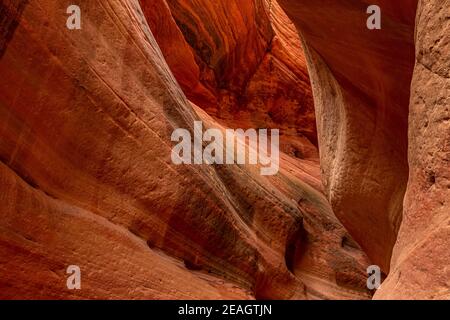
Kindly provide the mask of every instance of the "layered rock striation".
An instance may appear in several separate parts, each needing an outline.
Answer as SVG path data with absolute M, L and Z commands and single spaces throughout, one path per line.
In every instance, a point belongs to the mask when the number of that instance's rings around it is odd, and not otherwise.
M 89 298 L 175 299 L 184 298 L 242 299 L 246 298 L 283 299 L 366 298 L 371 295 L 365 288 L 365 269 L 369 262 L 334 215 L 322 191 L 317 152 L 309 140 L 291 133 L 282 139 L 287 152 L 282 152 L 279 175 L 263 178 L 255 166 L 176 166 L 171 161 L 171 133 L 178 127 L 192 131 L 194 121 L 202 120 L 206 126 L 223 128 L 245 123 L 244 118 L 222 117 L 211 111 L 211 105 L 219 111 L 223 89 L 231 96 L 243 81 L 239 69 L 244 63 L 255 63 L 251 70 L 263 68 L 272 34 L 278 33 L 280 43 L 271 55 L 286 62 L 285 73 L 279 75 L 280 83 L 306 76 L 306 71 L 296 64 L 296 56 L 283 51 L 283 26 L 271 27 L 267 13 L 265 18 L 256 13 L 266 10 L 262 1 L 235 2 L 239 9 L 218 4 L 201 7 L 208 12 L 192 12 L 187 2 L 150 2 L 157 19 L 152 21 L 149 9 L 136 0 L 105 1 L 101 2 L 82 1 L 82 30 L 66 29 L 67 3 L 31 0 L 18 7 L 16 2 L 2 1 L 2 55 L 0 61 L 0 196 L 3 206 L 0 212 L 0 297 L 5 298 L 49 298 L 70 299 Z M 185 25 L 208 31 L 195 33 L 206 38 L 210 31 L 216 37 L 207 69 L 213 67 L 214 86 L 203 80 L 206 67 L 198 60 L 201 55 L 186 38 L 186 30 L 178 27 L 182 17 L 170 19 L 182 8 L 190 16 L 199 14 L 203 23 Z M 245 32 L 263 43 L 235 41 L 217 31 L 232 22 L 215 26 L 207 25 L 208 19 L 215 12 L 219 22 L 226 18 L 242 20 L 250 28 Z M 78 265 L 82 273 L 82 290 L 68 290 L 66 269 L 69 265 Z M 265 105 L 251 112 L 265 114 Z M 262 56 L 252 60 L 251 48 Z M 254 81 L 253 91 L 257 97 L 258 87 Z M 155 41 L 160 38 L 178 42 Z M 251 29 L 262 24 L 264 29 Z M 266 81 L 261 73 L 258 81 Z
M 0 228 L 0 298 L 111 299 L 369 299 L 373 294 L 366 289 L 367 267 L 377 263 L 387 277 L 375 299 L 421 298 L 430 299 L 449 298 L 448 266 L 450 159 L 448 1 L 374 0 L 382 9 L 382 30 L 366 29 L 367 1 L 315 0 L 244 0 L 129 0 L 81 1 L 82 30 L 69 30 L 66 25 L 68 2 L 44 0 L 10 1 L 0 1 Z M 196 120 L 223 133 L 228 128 L 280 128 L 280 169 L 275 176 L 261 176 L 260 165 L 175 165 L 171 160 L 174 129 L 185 128 L 193 135 Z M 68 290 L 66 269 L 73 264 L 81 268 L 81 290 Z
M 188 98 L 217 119 L 222 120 L 230 127 L 243 128 L 282 128 L 284 134 L 292 136 L 303 136 L 317 145 L 317 138 L 312 93 L 301 43 L 295 28 L 275 1 L 270 4 L 266 0 L 244 1 L 212 1 L 160 0 L 156 1 L 140 0 L 150 26 L 167 62 Z

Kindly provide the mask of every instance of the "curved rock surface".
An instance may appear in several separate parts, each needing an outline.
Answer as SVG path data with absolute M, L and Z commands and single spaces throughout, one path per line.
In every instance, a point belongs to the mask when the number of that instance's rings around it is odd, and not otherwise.
M 270 4 L 264 0 L 231 1 L 187 0 L 141 0 L 142 7 L 152 30 L 170 67 L 188 98 L 217 119 L 224 120 L 228 126 L 239 128 L 259 128 L 266 127 L 281 128 L 285 134 L 296 136 L 302 135 L 316 145 L 317 137 L 312 93 L 301 43 L 294 26 L 275 1 Z
M 449 251 L 449 167 L 450 144 L 449 101 L 449 1 L 370 1 L 382 8 L 382 30 L 370 31 L 364 27 L 367 19 L 366 10 L 369 3 L 365 1 L 302 1 L 280 0 L 279 2 L 296 24 L 307 50 L 315 101 L 323 177 L 327 195 L 337 216 L 366 252 L 371 260 L 390 274 L 375 295 L 376 299 L 450 299 Z
M 163 22 L 149 19 L 149 9 L 142 10 L 138 0 L 82 1 L 82 31 L 66 29 L 66 6 L 63 2 L 30 0 L 19 2 L 2 1 L 1 13 L 7 17 L 1 21 L 0 98 L 0 196 L 3 206 L 0 212 L 0 298 L 123 298 L 144 299 L 211 298 L 318 299 L 329 298 L 368 298 L 371 294 L 365 290 L 365 269 L 369 262 L 335 217 L 322 192 L 317 152 L 307 139 L 288 134 L 283 139 L 286 149 L 293 148 L 292 152 L 282 153 L 280 174 L 263 178 L 254 166 L 174 166 L 170 159 L 172 144 L 169 137 L 175 128 L 186 128 L 192 131 L 194 120 L 202 120 L 210 127 L 228 126 L 226 117 L 210 116 L 203 111 L 218 97 L 202 80 L 202 72 L 194 49 L 191 56 L 168 14 L 185 2 L 150 2 Z M 234 55 L 219 58 L 221 47 L 228 43 L 222 39 L 211 57 L 218 86 L 223 81 L 239 86 L 242 79 L 227 71 L 244 63 L 248 48 L 243 47 L 244 57 Z M 180 42 L 180 52 L 166 62 L 162 53 L 172 44 L 161 44 L 162 52 L 153 36 L 159 31 Z M 71 291 L 66 288 L 66 267 L 77 264 L 82 270 L 82 290 Z M 282 50 L 284 28 L 274 26 L 274 32 L 278 34 L 280 43 L 272 54 L 292 65 L 296 58 Z M 234 5 L 245 5 L 241 12 L 264 9 L 262 2 L 236 1 Z M 187 100 L 178 83 L 193 97 L 203 96 L 196 103 L 206 101 L 204 105 L 194 106 Z M 178 74 L 174 62 L 185 64 L 190 75 Z M 252 43 L 263 56 L 255 68 L 263 66 L 265 48 Z M 307 73 L 299 67 L 288 70 L 303 78 Z M 258 33 L 264 43 L 271 40 Z M 173 67 L 177 82 L 168 66 Z M 255 14 L 245 19 L 259 19 Z M 205 4 L 204 9 L 215 11 Z
M 368 299 L 373 294 L 366 289 L 366 267 L 376 263 L 388 276 L 374 296 L 378 299 L 449 299 L 450 184 L 449 39 L 449 0 L 373 0 L 382 10 L 382 30 L 366 29 L 368 1 L 304 0 L 271 0 L 129 0 L 81 1 L 82 30 L 66 29 L 67 4 L 49 0 L 4 0 L 0 2 L 0 216 L 0 298 L 111 299 Z M 193 131 L 193 122 L 201 120 L 206 128 L 280 128 L 280 172 L 274 176 L 260 176 L 259 165 L 173 165 L 171 134 L 176 127 Z M 82 268 L 82 290 L 68 290 L 66 270 L 72 264 Z
M 346 1 L 325 0 L 321 1 L 307 0 L 303 1 L 279 0 L 281 5 L 296 24 L 304 40 L 307 49 L 317 114 L 322 174 L 327 194 L 336 215 L 363 248 L 373 262 L 388 273 L 392 250 L 402 218 L 402 205 L 408 177 L 407 148 L 408 110 L 411 80 L 414 63 L 414 24 L 417 0 L 387 1 L 373 1 L 369 4 L 378 4 L 382 9 L 383 24 L 381 30 L 370 31 L 366 26 L 368 4 L 364 1 L 353 1 L 351 5 Z

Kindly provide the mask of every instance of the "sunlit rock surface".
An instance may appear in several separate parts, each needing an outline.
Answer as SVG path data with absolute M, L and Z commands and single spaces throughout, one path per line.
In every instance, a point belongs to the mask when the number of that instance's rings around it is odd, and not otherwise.
M 2 206 L 0 219 L 0 298 L 85 298 L 180 299 L 184 298 L 233 299 L 257 298 L 278 299 L 370 298 L 365 286 L 365 268 L 370 263 L 335 217 L 322 191 L 317 150 L 308 137 L 314 130 L 313 115 L 306 113 L 292 120 L 292 130 L 283 135 L 280 173 L 272 177 L 263 177 L 256 166 L 175 166 L 171 161 L 171 134 L 176 127 L 192 130 L 194 120 L 203 120 L 208 127 L 232 127 L 247 123 L 230 108 L 227 116 L 220 116 L 224 95 L 233 96 L 242 84 L 240 66 L 249 64 L 256 73 L 268 63 L 278 61 L 277 80 L 280 86 L 291 79 L 290 88 L 310 96 L 302 55 L 283 48 L 295 46 L 284 35 L 295 30 L 278 25 L 276 16 L 271 27 L 266 4 L 258 1 L 238 2 L 250 26 L 261 24 L 262 29 L 247 31 L 259 34 L 244 44 L 230 41 L 225 35 L 211 51 L 213 86 L 201 79 L 205 73 L 195 50 L 191 51 L 169 16 L 178 8 L 191 16 L 188 4 L 182 2 L 152 3 L 160 20 L 151 21 L 147 9 L 136 0 L 81 1 L 83 30 L 67 30 L 67 4 L 59 1 L 29 1 L 20 2 L 2 1 L 1 39 L 0 80 L 0 195 Z M 164 55 L 164 42 L 159 46 L 154 36 L 159 29 L 181 42 L 174 47 L 179 51 L 174 60 L 187 67 L 188 76 L 175 68 L 172 59 Z M 66 269 L 69 265 L 79 265 L 82 273 L 82 290 L 68 290 Z M 268 81 L 261 72 L 248 88 L 251 101 L 263 101 L 258 92 Z M 205 5 L 202 20 L 206 24 L 211 13 L 220 13 L 217 22 L 235 15 L 224 15 L 222 9 Z M 221 58 L 221 50 L 232 43 L 239 51 Z M 272 106 L 254 104 L 253 114 L 265 114 Z M 269 127 L 286 121 L 281 117 L 259 122 Z M 280 43 L 272 46 L 270 57 L 265 54 L 271 41 Z M 299 107 L 313 110 L 300 98 Z M 221 24 L 211 30 L 218 37 Z M 303 135 L 300 124 L 310 125 Z
M 395 246 L 391 267 L 391 273 L 376 296 L 377 299 L 450 299 L 450 158 L 450 63 L 449 59 L 450 45 L 449 31 L 450 25 L 449 1 L 420 1 L 416 24 L 416 64 L 412 83 L 409 122 L 409 178 L 405 201 L 404 215 L 397 242 Z

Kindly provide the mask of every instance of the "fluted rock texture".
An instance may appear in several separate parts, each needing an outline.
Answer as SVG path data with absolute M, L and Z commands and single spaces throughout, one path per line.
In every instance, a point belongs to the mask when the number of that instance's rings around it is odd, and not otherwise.
M 301 117 L 306 118 L 304 136 L 314 131 L 312 108 L 301 100 L 309 95 L 303 59 L 298 51 L 294 54 L 282 50 L 289 40 L 282 33 L 295 31 L 274 22 L 273 31 L 268 19 L 264 2 L 235 1 L 240 10 L 219 2 L 203 2 L 204 13 L 191 11 L 187 1 L 149 2 L 154 11 L 153 15 L 137 0 L 78 1 L 82 11 L 82 30 L 66 29 L 67 5 L 64 1 L 30 0 L 26 1 L 2 1 L 0 79 L 0 275 L 0 298 L 131 298 L 135 299 L 220 298 L 310 299 L 321 298 L 368 298 L 371 294 L 365 290 L 365 269 L 370 262 L 335 217 L 322 191 L 317 151 L 312 143 L 301 135 Z M 211 128 L 246 124 L 242 117 L 222 116 L 217 112 L 211 112 L 212 117 L 203 111 L 221 110 L 223 96 L 236 96 L 236 89 L 246 88 L 248 99 L 262 101 L 257 83 L 268 83 L 263 72 L 272 62 L 277 65 L 278 91 L 290 78 L 293 82 L 288 87 L 305 93 L 296 102 L 307 111 L 293 120 L 293 131 L 283 135 L 280 173 L 273 177 L 262 177 L 254 166 L 175 166 L 170 159 L 172 145 L 169 135 L 178 127 L 192 129 L 194 120 L 202 120 Z M 218 34 L 229 22 L 214 26 L 205 25 L 212 14 L 222 14 L 225 9 L 232 12 L 216 19 L 239 19 L 252 27 L 245 33 L 255 40 L 234 39 L 232 26 L 229 34 Z M 66 286 L 66 267 L 77 264 L 82 270 L 82 290 L 68 290 Z M 174 13 L 199 16 L 195 22 L 177 30 L 183 18 Z M 186 41 L 186 31 L 193 27 L 202 40 Z M 252 113 L 263 115 L 269 107 L 264 104 L 253 107 Z M 253 73 L 251 84 L 242 88 L 243 77 Z M 158 44 L 153 34 L 175 42 Z M 277 34 L 279 44 L 271 46 L 272 36 Z M 198 106 L 192 105 L 186 98 L 181 87 Z M 267 125 L 277 121 L 264 119 L 260 124 Z M 262 24 L 264 32 L 251 29 Z M 203 80 L 209 73 L 213 82 Z M 250 109 L 245 103 L 234 106 Z
M 48 0 L 0 0 L 0 238 L 0 298 L 115 299 L 369 299 L 373 293 L 366 288 L 366 267 L 379 264 L 387 277 L 375 295 L 376 299 L 404 298 L 449 299 L 450 184 L 449 41 L 449 0 L 374 0 L 382 9 L 382 30 L 366 29 L 368 1 L 320 0 L 131 0 L 78 1 L 82 15 L 82 30 L 68 30 L 66 9 L 72 2 Z M 193 131 L 194 121 L 202 121 L 206 128 L 280 128 L 280 170 L 275 176 L 260 176 L 260 165 L 173 165 L 171 133 L 178 127 Z M 81 268 L 81 290 L 68 290 L 66 269 L 73 264 Z
M 449 1 L 416 1 L 412 0 L 392 1 L 370 1 L 382 7 L 382 29 L 372 31 L 365 28 L 367 1 L 309 1 L 279 0 L 282 6 L 295 23 L 303 38 L 308 57 L 316 108 L 322 172 L 327 195 L 337 216 L 363 248 L 373 262 L 381 266 L 389 276 L 375 295 L 376 299 L 450 299 L 449 243 L 450 239 L 449 170 L 450 141 L 449 104 Z
M 383 22 L 381 30 L 369 30 L 366 26 L 367 15 L 366 10 L 368 6 L 365 1 L 353 1 L 351 5 L 346 1 L 323 0 L 319 1 L 311 0 L 300 1 L 280 0 L 281 4 L 296 24 L 307 46 L 317 114 L 322 173 L 327 194 L 335 213 L 373 261 L 388 273 L 392 249 L 395 242 L 402 215 L 402 203 L 408 177 L 407 150 L 407 139 L 409 90 L 414 62 L 414 24 L 416 1 L 407 0 L 395 1 L 374 1 L 370 4 L 379 4 L 383 9 Z

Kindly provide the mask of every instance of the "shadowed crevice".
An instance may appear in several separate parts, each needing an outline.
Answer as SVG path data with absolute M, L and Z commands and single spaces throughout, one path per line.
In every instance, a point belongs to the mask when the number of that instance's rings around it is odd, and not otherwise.
M 28 3 L 28 0 L 1 0 L 0 3 L 0 60 L 4 54 L 9 43 L 13 37 L 15 31 L 19 23 L 22 14 L 25 8 Z

